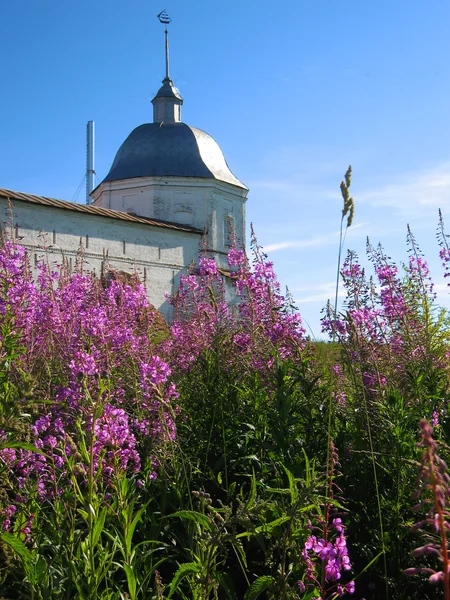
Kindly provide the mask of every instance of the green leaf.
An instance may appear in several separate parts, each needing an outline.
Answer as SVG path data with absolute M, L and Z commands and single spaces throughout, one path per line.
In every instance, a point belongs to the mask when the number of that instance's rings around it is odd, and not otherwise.
M 99 540 L 101 533 L 103 529 L 107 512 L 106 506 L 100 512 L 100 513 L 94 524 L 92 535 L 92 546 L 95 547 Z
M 250 495 L 245 507 L 245 510 L 251 510 L 255 502 L 256 496 L 256 481 L 254 469 L 252 467 L 252 475 L 251 486 Z
M 307 505 L 297 509 L 297 512 L 305 512 L 314 509 L 318 509 L 317 505 L 313 504 L 308 504 L 310 505 Z
M 233 548 L 239 563 L 240 563 L 242 570 L 244 571 L 243 567 L 247 568 L 247 561 L 246 554 L 242 546 L 242 543 L 238 541 L 234 541 L 233 544 Z
M 134 534 L 135 529 L 138 523 L 141 519 L 142 513 L 144 512 L 145 508 L 146 507 L 142 507 L 142 508 L 138 510 L 133 519 L 129 527 L 126 537 L 125 541 L 128 554 L 132 553 L 131 552 L 131 548 L 132 538 Z
M 201 565 L 197 563 L 183 563 L 179 568 L 175 574 L 170 586 L 168 598 L 171 598 L 178 587 L 181 580 L 188 575 L 196 574 L 200 573 L 201 569 Z
M 270 522 L 260 526 L 255 529 L 256 533 L 264 532 L 265 533 L 270 533 L 277 527 L 282 524 L 291 519 L 290 515 L 286 515 L 281 517 L 280 517 Z
M 44 454 L 44 452 L 43 451 L 32 444 L 24 442 L 17 442 L 7 441 L 4 446 L 1 447 L 7 449 L 11 448 L 13 449 L 15 448 L 27 450 L 33 452 L 40 454 Z
M 131 600 L 135 600 L 136 598 L 137 585 L 137 581 L 133 570 L 131 566 L 125 563 L 123 566 L 124 569 L 127 577 L 128 589 L 130 596 Z
M 36 560 L 35 565 L 34 572 L 35 570 L 35 575 L 34 579 L 36 584 L 39 584 L 42 580 L 47 570 L 48 566 L 46 561 L 43 556 L 39 555 Z
M 83 460 L 86 464 L 90 464 L 90 456 L 88 448 L 87 449 L 85 438 L 86 434 L 80 421 L 76 421 L 76 426 L 78 430 L 79 435 L 78 440 L 78 450 L 82 456 Z
M 320 595 L 319 591 L 315 588 L 305 596 L 303 596 L 302 600 L 311 600 L 314 598 L 318 598 Z
M 310 462 L 306 452 L 304 448 L 302 446 L 302 451 L 304 456 L 305 462 L 305 475 L 306 477 L 305 484 L 307 488 L 310 487 L 311 483 L 311 477 Z
M 12 549 L 21 559 L 28 578 L 31 581 L 33 581 L 35 572 L 34 565 L 34 559 L 33 555 L 25 545 L 22 541 L 15 536 L 9 533 L 0 533 L 0 539 Z
M 290 494 L 290 490 L 286 488 L 277 488 L 265 487 L 264 490 L 271 493 L 277 494 L 288 495 Z
M 270 533 L 278 526 L 282 524 L 291 519 L 291 517 L 287 515 L 274 519 L 276 520 L 264 524 L 258 527 L 253 531 L 248 531 L 240 533 L 236 535 L 236 539 L 242 538 L 246 537 L 249 538 L 253 535 L 261 533 Z
M 253 582 L 246 592 L 243 600 L 254 600 L 259 597 L 262 593 L 272 586 L 275 582 L 274 578 L 270 576 L 261 576 Z
M 298 491 L 295 479 L 293 475 L 289 469 L 282 464 L 282 466 L 288 478 L 291 497 L 291 505 L 295 505 L 297 503 L 298 499 Z
M 235 591 L 232 578 L 227 574 L 222 572 L 218 574 L 219 584 L 225 592 L 228 600 L 237 600 L 236 592 Z
M 372 566 L 384 553 L 385 552 L 381 551 L 355 576 L 353 580 L 355 580 Z
M 205 515 L 196 511 L 184 510 L 172 514 L 170 517 L 177 517 L 193 521 L 197 523 L 210 531 L 213 531 L 214 527 L 212 523 L 209 518 Z

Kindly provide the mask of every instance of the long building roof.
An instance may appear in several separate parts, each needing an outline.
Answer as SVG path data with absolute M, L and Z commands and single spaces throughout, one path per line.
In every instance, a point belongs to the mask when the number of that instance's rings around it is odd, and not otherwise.
M 182 231 L 199 234 L 204 233 L 200 230 L 188 225 L 182 225 L 157 219 L 153 219 L 142 216 L 134 215 L 124 212 L 90 205 L 80 204 L 73 202 L 46 197 L 0 188 L 0 199 L 4 199 L 12 201 L 21 201 L 51 207 L 79 212 L 92 215 L 130 222 Z

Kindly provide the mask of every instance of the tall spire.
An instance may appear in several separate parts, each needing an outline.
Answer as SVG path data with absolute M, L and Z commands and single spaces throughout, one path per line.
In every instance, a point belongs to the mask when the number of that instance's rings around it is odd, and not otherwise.
M 165 32 L 165 51 L 166 71 L 166 78 L 170 80 L 169 73 L 169 51 L 168 34 L 168 30 L 166 27 Z
M 159 21 L 166 25 L 165 32 L 165 77 L 162 82 L 163 84 L 152 101 L 153 107 L 153 121 L 156 123 L 175 123 L 181 121 L 181 107 L 183 100 L 178 90 L 174 85 L 169 73 L 169 54 L 168 31 L 167 26 L 171 21 L 165 9 L 158 15 Z

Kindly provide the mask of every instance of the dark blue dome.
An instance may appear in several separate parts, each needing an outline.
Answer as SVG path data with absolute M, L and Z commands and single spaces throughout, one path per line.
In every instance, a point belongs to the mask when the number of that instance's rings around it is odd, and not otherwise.
M 213 138 L 204 132 L 180 122 L 170 123 L 162 123 L 144 124 L 134 129 L 118 150 L 111 168 L 104 182 L 143 177 L 190 177 L 219 180 L 242 188 L 247 189 L 231 172 L 220 148 Z

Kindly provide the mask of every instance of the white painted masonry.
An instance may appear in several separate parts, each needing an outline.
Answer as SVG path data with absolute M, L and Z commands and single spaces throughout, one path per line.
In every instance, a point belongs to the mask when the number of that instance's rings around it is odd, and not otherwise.
M 93 205 L 114 210 L 126 212 L 130 214 L 168 221 L 182 225 L 188 225 L 205 232 L 208 250 L 213 254 L 220 268 L 227 269 L 226 254 L 229 248 L 233 232 L 238 240 L 243 240 L 245 235 L 245 205 L 247 190 L 242 188 L 212 179 L 165 177 L 141 177 L 141 178 L 104 182 L 92 193 Z
M 172 293 L 177 288 L 180 274 L 186 271 L 192 260 L 197 260 L 202 237 L 201 230 L 185 230 L 133 221 L 128 222 L 115 217 L 112 210 L 110 217 L 66 208 L 72 203 L 62 202 L 63 208 L 38 204 L 16 198 L 13 191 L 0 190 L 0 213 L 5 227 L 9 227 L 11 220 L 8 198 L 12 202 L 14 231 L 19 243 L 29 249 L 31 264 L 46 258 L 45 247 L 50 263 L 62 264 L 63 256 L 73 267 L 82 244 L 87 269 L 100 275 L 105 256 L 110 268 L 130 272 L 136 271 L 145 286 L 150 301 L 166 318 L 170 320 L 170 308 L 165 299 L 165 292 Z M 90 207 L 78 206 L 88 211 Z

